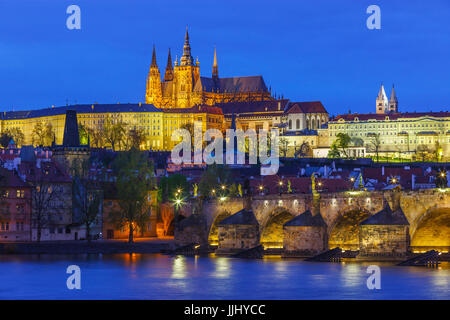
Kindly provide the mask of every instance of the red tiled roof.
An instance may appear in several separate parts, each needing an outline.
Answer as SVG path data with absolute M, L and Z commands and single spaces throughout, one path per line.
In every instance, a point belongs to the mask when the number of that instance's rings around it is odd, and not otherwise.
M 291 102 L 288 111 L 298 106 L 303 113 L 328 113 L 323 105 L 320 101 L 313 101 L 309 102 Z
M 214 106 L 203 105 L 199 105 L 189 108 L 176 108 L 162 109 L 164 113 L 205 113 L 221 115 L 223 114 L 222 109 L 218 107 Z
M 55 161 L 41 161 L 41 168 L 37 168 L 35 162 L 23 162 L 18 166 L 18 170 L 20 174 L 25 176 L 26 181 L 32 182 L 36 182 L 42 180 L 46 182 L 53 183 L 71 183 L 72 179 L 64 168 Z
M 419 113 L 413 112 L 415 113 L 399 113 L 377 114 L 372 113 L 364 114 L 345 114 L 339 115 L 329 121 L 337 121 L 340 119 L 347 121 L 354 121 L 357 117 L 359 121 L 374 120 L 385 120 L 386 117 L 389 117 L 390 120 L 395 120 L 403 118 L 407 119 L 409 118 L 430 117 L 443 118 L 450 117 L 450 112 L 439 112 Z
M 347 178 L 335 179 L 318 178 L 317 180 L 316 178 L 316 189 L 320 192 L 340 192 L 350 190 L 352 186 L 352 183 Z
M 244 101 L 225 103 L 218 103 L 214 106 L 220 107 L 225 115 L 234 113 L 237 114 L 253 113 L 260 112 L 276 112 L 283 113 L 286 106 L 289 101 L 285 99 L 280 100 L 276 100 L 256 101 Z M 278 104 L 280 101 L 280 109 Z
M 291 184 L 292 193 L 311 193 L 312 182 L 310 177 L 297 177 L 281 178 L 275 174 L 270 176 L 263 176 L 262 180 L 259 178 L 250 180 L 250 185 L 254 191 L 254 193 L 258 193 L 259 186 L 264 186 L 265 192 L 267 194 L 277 194 L 280 190 L 279 182 L 283 181 L 282 190 L 283 192 L 287 192 L 288 180 Z M 349 190 L 351 187 L 351 182 L 346 179 L 332 179 L 318 178 L 316 181 L 316 189 L 320 192 L 337 192 Z
M 27 188 L 31 187 L 31 186 L 22 180 L 20 178 L 14 170 L 8 170 L 4 168 L 0 168 L 0 187 L 3 188 L 16 188 L 18 187 L 23 188 Z

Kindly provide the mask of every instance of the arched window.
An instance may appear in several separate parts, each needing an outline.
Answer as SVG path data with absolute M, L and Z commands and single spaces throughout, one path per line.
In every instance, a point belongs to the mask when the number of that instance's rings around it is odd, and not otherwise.
M 296 121 L 296 129 L 300 129 L 300 121 L 298 118 Z
M 292 129 L 292 120 L 289 120 L 289 129 Z

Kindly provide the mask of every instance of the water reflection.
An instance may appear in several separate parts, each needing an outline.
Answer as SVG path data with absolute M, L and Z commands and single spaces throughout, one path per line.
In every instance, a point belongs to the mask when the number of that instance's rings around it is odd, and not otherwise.
M 228 278 L 230 275 L 230 258 L 219 257 L 214 259 L 215 270 L 213 276 L 217 278 Z
M 292 259 L 269 258 L 260 260 L 235 259 L 222 257 L 199 257 L 169 256 L 154 254 L 130 254 L 106 255 L 20 255 L 0 256 L 0 299 L 450 299 L 450 269 L 448 264 L 442 264 L 439 269 L 432 269 L 416 267 L 397 267 L 392 264 L 377 264 L 381 267 L 382 290 L 368 290 L 366 284 L 367 278 L 371 275 L 366 273 L 367 266 L 374 263 L 315 263 Z M 67 290 L 65 284 L 67 277 L 65 270 L 71 264 L 79 265 L 82 271 L 82 291 Z
M 361 284 L 365 284 L 365 279 L 363 279 L 363 275 L 365 275 L 365 268 L 362 268 L 362 266 L 358 264 L 354 263 L 346 263 L 346 265 L 341 264 L 342 267 L 340 268 L 341 272 L 341 276 L 340 278 L 342 286 L 347 287 L 354 287 L 361 286 Z
M 186 277 L 186 257 L 182 256 L 178 256 L 174 257 L 172 265 L 172 274 L 171 278 L 177 279 L 181 279 Z

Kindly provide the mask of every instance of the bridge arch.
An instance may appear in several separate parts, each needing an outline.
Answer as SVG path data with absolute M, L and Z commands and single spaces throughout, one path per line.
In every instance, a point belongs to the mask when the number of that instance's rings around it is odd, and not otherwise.
M 218 213 L 215 217 L 210 226 L 208 234 L 208 243 L 212 245 L 217 245 L 218 243 L 218 224 L 226 218 L 234 214 L 227 210 L 222 210 L 218 212 Z
M 338 215 L 333 224 L 329 228 L 328 239 L 328 244 L 330 249 L 334 248 L 339 247 L 345 250 L 359 250 L 359 224 L 366 219 L 372 215 L 369 211 L 363 208 L 359 207 L 355 207 L 353 208 L 347 208 L 340 211 Z
M 435 207 L 430 208 L 414 222 L 414 226 L 415 228 L 411 230 L 411 246 L 413 251 L 427 251 L 431 249 L 446 251 L 450 251 L 450 207 L 433 206 Z
M 282 248 L 284 235 L 283 234 L 283 225 L 297 215 L 292 212 L 292 211 L 284 207 L 277 207 L 264 217 L 260 224 L 260 243 L 266 248 Z

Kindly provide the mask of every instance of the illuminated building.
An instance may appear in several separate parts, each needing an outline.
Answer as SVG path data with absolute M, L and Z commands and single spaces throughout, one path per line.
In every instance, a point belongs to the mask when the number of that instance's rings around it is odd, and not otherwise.
M 195 64 L 191 53 L 191 49 L 188 31 L 186 29 L 185 41 L 180 62 L 176 59 L 173 67 L 170 49 L 169 51 L 167 64 L 163 80 L 157 64 L 155 46 L 153 49 L 153 54 L 147 81 L 145 101 L 148 104 L 152 104 L 159 108 L 189 108 L 200 104 L 212 105 L 219 103 L 223 103 L 239 101 L 248 101 L 269 100 L 273 99 L 263 80 L 262 76 L 234 77 L 220 78 L 219 74 L 216 49 L 214 52 L 214 59 L 211 77 L 205 77 L 200 75 L 200 68 L 198 58 Z
M 55 136 L 55 145 L 63 145 L 63 139 L 66 111 L 71 110 L 76 111 L 79 125 L 89 129 L 102 130 L 107 120 L 113 123 L 121 122 L 126 124 L 127 129 L 138 129 L 145 133 L 146 141 L 142 149 L 161 150 L 171 150 L 176 143 L 171 141 L 171 135 L 173 131 L 187 124 L 191 124 L 195 121 L 201 121 L 203 132 L 212 127 L 222 131 L 223 121 L 223 114 L 220 108 L 209 106 L 199 106 L 181 109 L 157 109 L 154 105 L 138 104 L 108 104 L 78 105 L 27 111 L 20 111 L 4 112 L 0 114 L 0 126 L 2 132 L 18 127 L 24 134 L 24 140 L 22 145 L 37 145 L 34 136 L 33 131 L 37 124 L 44 126 L 51 125 L 51 129 Z M 95 145 L 91 139 L 91 147 L 101 147 Z M 123 146 L 119 145 L 115 149 L 123 149 Z M 50 146 L 52 139 L 45 144 Z M 106 143 L 103 147 L 112 147 Z
M 389 154 L 404 158 L 421 157 L 421 154 L 435 155 L 435 160 L 442 161 L 450 156 L 450 112 L 436 112 L 422 113 L 414 112 L 398 113 L 398 101 L 395 92 L 392 93 L 389 102 L 387 99 L 382 86 L 380 92 L 377 98 L 377 113 L 359 114 L 341 114 L 328 122 L 329 146 L 336 140 L 339 133 L 343 133 L 349 135 L 353 139 L 361 139 L 362 145 L 373 155 L 378 147 L 378 153 L 385 155 Z M 386 112 L 387 109 L 382 112 L 378 109 L 379 103 L 387 104 L 389 110 L 394 112 Z

